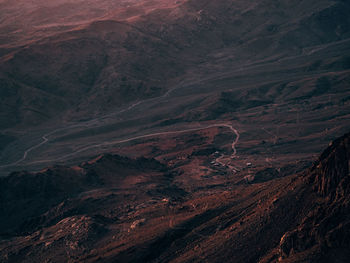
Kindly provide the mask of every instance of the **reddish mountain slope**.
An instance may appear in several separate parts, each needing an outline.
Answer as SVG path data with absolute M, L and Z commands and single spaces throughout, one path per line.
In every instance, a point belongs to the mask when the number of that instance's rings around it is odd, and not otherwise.
M 2 198 L 2 225 L 1 257 L 4 262 L 35 262 L 44 259 L 56 262 L 71 260 L 78 262 L 198 262 L 203 260 L 213 262 L 345 262 L 349 256 L 349 193 L 349 177 L 350 133 L 333 142 L 312 167 L 303 173 L 261 183 L 226 185 L 226 191 L 204 189 L 195 191 L 189 195 L 174 185 L 177 175 L 165 171 L 170 169 L 152 160 L 132 160 L 116 156 L 104 156 L 74 168 L 57 167 L 35 174 L 17 173 L 1 180 Z
M 187 73 L 205 76 L 208 72 L 225 72 L 225 68 L 234 68 L 248 62 L 252 62 L 264 59 L 272 59 L 304 53 L 313 52 L 314 47 L 348 39 L 349 33 L 348 4 L 342 1 L 305 1 L 295 4 L 285 0 L 274 4 L 269 1 L 250 2 L 242 1 L 223 1 L 207 2 L 192 0 L 182 4 L 176 3 L 140 5 L 138 19 L 126 20 L 111 15 L 101 18 L 90 13 L 89 8 L 86 14 L 91 20 L 73 28 L 42 36 L 10 51 L 5 50 L 0 62 L 2 85 L 2 124 L 6 127 L 19 123 L 43 122 L 62 114 L 67 115 L 67 110 L 83 118 L 106 112 L 126 102 L 160 95 L 169 89 L 169 84 L 178 81 L 176 77 L 183 76 Z M 331 59 L 342 66 L 348 69 L 348 55 L 337 55 Z M 75 13 L 76 7 L 62 9 Z M 34 14 L 27 14 L 22 17 L 39 17 Z M 330 61 L 316 61 L 319 66 Z M 95 6 L 108 6 L 111 4 L 106 2 Z M 60 14 L 55 5 L 51 9 Z M 65 12 L 64 20 L 70 15 Z M 85 15 L 85 7 L 80 10 Z M 2 5 L 10 5 L 5 1 Z M 217 56 L 221 57 L 219 64 Z M 49 23 L 41 20 L 42 24 Z M 36 4 L 30 8 L 35 9 Z
M 301 1 L 277 0 L 223 0 L 211 1 L 193 0 L 57 1 L 0 0 L 0 262 L 275 262 L 347 262 L 350 257 L 349 179 L 350 133 L 334 141 L 314 163 L 315 155 L 332 139 L 349 130 L 350 118 L 350 3 L 339 0 L 307 0 Z

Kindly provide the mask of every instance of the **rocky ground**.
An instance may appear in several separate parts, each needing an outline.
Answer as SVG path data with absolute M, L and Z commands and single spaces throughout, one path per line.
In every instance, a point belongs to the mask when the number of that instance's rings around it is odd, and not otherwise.
M 241 174 L 235 176 L 217 171 L 206 162 L 199 164 L 202 158 L 197 152 L 183 161 L 181 157 L 167 166 L 153 159 L 131 159 L 115 155 L 104 155 L 74 167 L 53 167 L 37 173 L 15 173 L 1 179 L 1 257 L 4 262 L 156 262 L 279 262 L 345 262 L 349 257 L 349 173 L 350 135 L 348 134 L 333 142 L 310 168 L 295 174 L 270 173 L 270 178 L 257 173 L 257 178 L 247 182 Z
M 350 115 L 350 36 L 349 3 L 338 0 L 308 0 L 295 3 L 286 0 L 148 1 L 67 1 L 0 1 L 0 262 L 347 262 L 349 257 L 349 133 Z

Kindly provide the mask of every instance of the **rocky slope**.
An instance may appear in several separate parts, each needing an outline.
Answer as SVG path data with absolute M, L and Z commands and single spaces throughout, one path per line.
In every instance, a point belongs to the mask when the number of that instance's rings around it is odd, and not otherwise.
M 93 160 L 72 168 L 68 167 L 57 166 L 49 168 L 37 173 L 21 172 L 15 172 L 6 177 L 0 178 L 0 186 L 1 192 L 0 196 L 2 213 L 0 218 L 1 226 L 1 235 L 11 235 L 29 232 L 40 227 L 47 220 L 58 220 L 41 217 L 41 215 L 62 202 L 71 198 L 76 198 L 80 193 L 101 188 L 123 188 L 130 177 L 134 177 L 130 181 L 128 186 L 133 186 L 133 180 L 137 184 L 145 181 L 143 176 L 155 174 L 160 174 L 165 171 L 164 166 L 154 160 L 142 159 L 142 158 L 134 160 L 123 157 L 111 155 L 103 155 Z M 165 178 L 154 178 L 153 184 L 159 183 Z
M 349 258 L 349 179 L 350 133 L 335 140 L 314 163 L 315 155 L 332 139 L 348 131 L 350 121 L 350 3 L 340 0 L 308 0 L 292 2 L 288 0 L 220 0 L 84 1 L 0 0 L 0 262 L 347 262 Z
M 292 258 L 288 262 L 306 260 L 305 256 L 315 257 L 314 261 L 321 262 L 345 262 L 349 259 L 350 235 L 350 215 L 349 211 L 350 191 L 350 133 L 332 143 L 330 147 L 324 151 L 320 158 L 307 174 L 307 178 L 308 182 L 318 194 L 320 196 L 315 203 L 313 207 L 296 228 L 284 234 L 280 242 L 280 256 L 284 259 Z
M 275 59 L 313 52 L 318 46 L 322 49 L 323 45 L 340 42 L 349 38 L 348 2 L 341 1 L 303 1 L 297 4 L 286 1 L 275 3 L 268 1 L 230 1 L 224 0 L 213 2 L 192 0 L 183 2 L 179 1 L 175 4 L 171 1 L 154 8 L 157 3 L 147 5 L 138 3 L 138 14 L 135 19 L 128 20 L 115 14 L 108 13 L 104 8 L 113 4 L 101 1 L 94 4 L 101 9 L 96 10 L 86 7 L 79 9 L 83 17 L 89 18 L 88 22 L 81 22 L 72 28 L 41 36 L 17 47 L 12 42 L 13 50 L 4 49 L 0 62 L 2 94 L 1 124 L 4 128 L 23 123 L 27 125 L 44 122 L 60 113 L 71 119 L 71 114 L 86 118 L 109 111 L 124 103 L 160 95 L 169 89 L 169 85 L 179 84 L 178 77 L 185 78 L 187 73 L 205 76 L 211 72 L 225 72 L 225 69 L 238 67 L 247 62 Z M 348 55 L 344 55 L 310 62 L 316 69 L 340 67 L 348 69 Z M 47 19 L 58 20 L 57 24 L 63 24 L 62 20 L 71 18 L 69 13 L 77 11 L 77 5 L 70 3 L 60 6 L 52 3 L 46 7 L 55 14 L 61 12 L 63 17 L 51 16 Z M 22 19 L 30 17 L 38 18 L 35 7 L 42 7 L 43 3 L 34 3 Z M 8 1 L 4 1 L 4 10 L 12 8 Z M 5 27 L 11 20 L 7 16 L 3 22 Z M 121 10 L 122 7 L 113 6 L 112 10 Z M 131 8 L 136 5 L 133 1 L 127 9 Z M 39 21 L 44 25 L 51 21 Z M 22 30 L 17 28 L 14 32 Z
M 332 142 L 311 168 L 301 173 L 260 183 L 225 185 L 226 191 L 211 189 L 194 191 L 190 195 L 176 186 L 176 173 L 168 173 L 171 169 L 153 160 L 142 159 L 136 160 L 110 155 L 103 156 L 74 168 L 55 167 L 39 173 L 15 173 L 1 180 L 1 228 L 2 240 L 0 244 L 2 262 L 35 262 L 45 260 L 60 262 L 70 260 L 76 262 L 263 262 L 346 262 L 349 257 L 349 200 L 350 188 L 349 173 L 350 133 Z

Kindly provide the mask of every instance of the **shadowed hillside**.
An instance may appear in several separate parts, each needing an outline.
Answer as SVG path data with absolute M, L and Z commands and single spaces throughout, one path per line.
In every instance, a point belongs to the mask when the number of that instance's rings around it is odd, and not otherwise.
M 1 194 L 1 258 L 8 262 L 36 262 L 44 258 L 57 262 L 72 260 L 79 262 L 165 262 L 185 262 L 206 260 L 213 262 L 345 262 L 349 256 L 349 145 L 350 137 L 349 133 L 333 142 L 322 154 L 312 167 L 303 172 L 263 183 L 244 185 L 239 184 L 227 185 L 225 192 L 212 192 L 211 188 L 194 191 L 189 194 L 175 184 L 180 174 L 154 160 L 144 159 L 133 160 L 123 157 L 110 155 L 102 156 L 74 167 L 53 167 L 38 173 L 15 173 L 0 180 Z
M 310 262 L 348 262 L 350 245 L 349 214 L 350 37 L 350 2 L 338 0 L 305 0 L 301 1 L 277 0 L 225 0 L 209 1 L 197 0 L 49 1 L 0 0 L 0 262 Z

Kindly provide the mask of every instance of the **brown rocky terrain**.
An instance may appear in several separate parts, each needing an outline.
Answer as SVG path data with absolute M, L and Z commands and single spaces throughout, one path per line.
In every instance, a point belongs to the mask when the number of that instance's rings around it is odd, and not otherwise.
M 286 0 L 221 0 L 213 1 L 191 0 L 132 0 L 114 1 L 104 0 L 84 1 L 56 0 L 48 1 L 0 0 L 0 262 L 349 262 L 349 164 L 350 86 L 350 3 L 339 0 L 306 0 L 293 2 Z
M 196 188 L 189 192 L 182 188 L 178 180 L 182 176 L 175 167 L 170 167 L 151 159 L 131 159 L 114 155 L 104 155 L 75 167 L 53 167 L 37 173 L 15 173 L 1 179 L 1 231 L 0 256 L 3 262 L 67 262 L 201 262 L 346 262 L 349 257 L 349 219 L 349 179 L 350 133 L 333 142 L 310 168 L 300 173 L 261 182 L 246 183 L 227 180 L 225 184 L 212 187 Z

